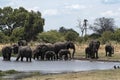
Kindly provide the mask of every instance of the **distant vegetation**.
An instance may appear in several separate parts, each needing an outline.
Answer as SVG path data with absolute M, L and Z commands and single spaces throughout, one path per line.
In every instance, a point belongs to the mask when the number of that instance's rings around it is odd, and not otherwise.
M 63 25 L 58 31 L 56 30 L 52 30 L 45 32 L 44 31 L 45 20 L 42 16 L 41 12 L 37 11 L 38 12 L 33 11 L 29 11 L 22 7 L 19 7 L 19 9 L 14 9 L 10 7 L 3 7 L 5 8 L 0 8 L 0 43 L 5 43 L 16 42 L 20 39 L 24 39 L 28 41 L 32 41 L 47 42 L 53 43 L 59 41 L 68 41 L 79 42 L 79 43 L 88 41 L 94 39 L 98 39 L 103 43 L 105 43 L 111 41 L 120 42 L 120 29 L 116 27 L 114 23 L 115 23 L 113 18 L 106 18 L 104 17 L 100 18 L 96 18 L 94 22 L 89 28 L 90 29 L 94 31 L 95 32 L 91 34 L 87 34 L 83 36 L 79 35 L 79 33 L 72 29 L 66 29 Z M 81 25 L 77 26 L 81 29 L 80 32 L 84 31 Z M 85 25 L 87 26 L 87 22 Z

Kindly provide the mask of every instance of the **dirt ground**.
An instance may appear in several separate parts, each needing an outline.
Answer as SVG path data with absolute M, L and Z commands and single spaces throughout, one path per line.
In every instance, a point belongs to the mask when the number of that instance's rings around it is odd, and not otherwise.
M 109 70 L 95 71 L 89 71 L 74 73 L 70 73 L 56 74 L 41 75 L 38 75 L 27 78 L 21 80 L 120 80 L 120 69 L 115 69 L 117 70 Z

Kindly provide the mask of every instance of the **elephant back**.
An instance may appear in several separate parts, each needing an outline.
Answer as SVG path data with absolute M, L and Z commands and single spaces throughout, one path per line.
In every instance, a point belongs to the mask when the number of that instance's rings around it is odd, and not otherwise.
M 30 46 L 20 46 L 19 49 L 18 53 L 21 55 L 26 57 L 27 56 L 32 56 L 32 48 L 31 50 Z

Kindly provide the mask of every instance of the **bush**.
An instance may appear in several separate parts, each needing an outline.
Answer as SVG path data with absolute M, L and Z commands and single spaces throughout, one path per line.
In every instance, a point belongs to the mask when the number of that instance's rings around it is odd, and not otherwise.
M 76 33 L 72 31 L 68 31 L 65 36 L 65 40 L 70 41 L 76 41 L 79 35 Z
M 40 41 L 51 43 L 54 43 L 58 41 L 64 41 L 64 37 L 58 32 L 54 30 L 51 30 L 51 31 L 39 33 L 37 37 L 37 39 L 40 43 Z

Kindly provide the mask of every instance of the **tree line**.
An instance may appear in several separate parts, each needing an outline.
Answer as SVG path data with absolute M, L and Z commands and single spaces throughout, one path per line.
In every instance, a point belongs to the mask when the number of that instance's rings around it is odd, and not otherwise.
M 81 21 L 78 21 L 78 26 L 82 34 L 85 26 L 85 29 L 89 29 L 93 30 L 93 33 L 91 34 L 87 34 L 83 36 L 79 35 L 79 33 L 72 29 L 67 29 L 63 26 L 58 29 L 60 30 L 52 30 L 45 32 L 44 31 L 45 20 L 42 16 L 41 12 L 37 11 L 37 12 L 30 10 L 32 11 L 29 11 L 22 7 L 16 8 L 14 9 L 9 6 L 9 7 L 0 8 L 0 43 L 13 42 L 15 42 L 19 40 L 20 39 L 24 39 L 28 41 L 40 41 L 53 43 L 59 41 L 68 41 L 81 42 L 79 43 L 84 42 L 94 39 L 98 39 L 102 42 L 104 43 L 108 41 L 113 41 L 120 42 L 120 28 L 117 28 L 115 24 L 115 22 L 113 18 L 106 18 L 104 17 L 98 18 L 97 17 L 92 25 L 89 25 L 86 23 L 90 21 L 86 19 L 84 20 L 85 24 L 84 23 L 82 27 Z

